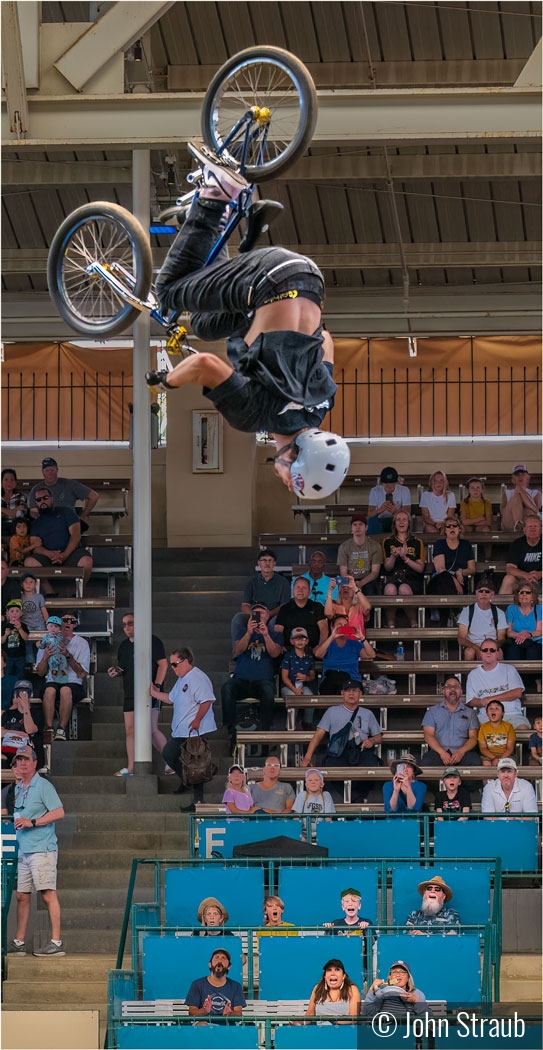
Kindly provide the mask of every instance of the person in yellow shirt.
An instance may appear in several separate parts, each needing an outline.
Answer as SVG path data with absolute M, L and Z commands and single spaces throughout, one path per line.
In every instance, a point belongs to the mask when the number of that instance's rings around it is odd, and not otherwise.
M 460 519 L 465 532 L 475 531 L 479 533 L 490 532 L 492 527 L 492 506 L 489 500 L 483 496 L 483 483 L 480 478 L 472 477 L 467 481 L 468 496 L 460 503 Z
M 488 766 L 497 765 L 500 758 L 507 758 L 513 754 L 516 742 L 515 730 L 512 724 L 503 720 L 504 706 L 501 701 L 495 699 L 489 701 L 486 707 L 488 721 L 481 725 L 478 734 L 478 743 L 483 765 Z
M 297 934 L 294 928 L 294 924 L 283 921 L 283 913 L 285 905 L 281 898 L 277 896 L 271 895 L 264 898 L 263 904 L 264 918 L 264 929 L 258 931 L 258 936 L 282 935 L 285 936 L 296 936 Z M 285 927 L 290 927 L 293 932 L 287 932 Z

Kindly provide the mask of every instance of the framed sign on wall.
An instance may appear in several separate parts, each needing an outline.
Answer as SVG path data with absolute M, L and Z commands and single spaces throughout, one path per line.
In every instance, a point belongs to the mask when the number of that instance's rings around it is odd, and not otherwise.
M 217 411 L 192 411 L 193 429 L 193 473 L 223 473 L 223 422 L 221 414 Z

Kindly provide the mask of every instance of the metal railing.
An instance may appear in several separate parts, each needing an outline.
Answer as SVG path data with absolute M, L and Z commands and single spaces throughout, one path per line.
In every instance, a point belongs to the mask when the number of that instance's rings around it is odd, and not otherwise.
M 71 372 L 66 383 L 50 382 L 48 375 L 38 378 L 34 372 L 31 380 L 22 373 L 5 368 L 2 390 L 2 440 L 7 441 L 128 441 L 130 428 L 129 404 L 133 398 L 132 375 L 120 374 L 84 373 L 81 380 Z

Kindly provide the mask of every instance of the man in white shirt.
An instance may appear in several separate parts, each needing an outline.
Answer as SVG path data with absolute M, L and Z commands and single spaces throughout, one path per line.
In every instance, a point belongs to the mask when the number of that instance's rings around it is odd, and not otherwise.
M 497 767 L 497 778 L 488 782 L 483 791 L 481 808 L 483 813 L 538 813 L 538 808 L 534 788 L 528 780 L 518 779 L 516 761 L 510 757 L 505 757 L 499 760 Z
M 90 648 L 86 639 L 74 633 L 79 623 L 78 617 L 74 610 L 69 609 L 62 613 L 61 653 L 66 656 L 68 664 L 68 683 L 58 684 L 49 668 L 49 658 L 53 653 L 53 649 L 49 646 L 40 651 L 41 657 L 36 666 L 36 672 L 41 676 L 46 676 L 46 687 L 43 695 L 42 704 L 44 723 L 43 739 L 46 744 L 51 743 L 53 732 L 53 722 L 55 707 L 58 703 L 59 717 L 58 725 L 54 738 L 55 742 L 66 741 L 69 723 L 73 706 L 85 698 L 87 691 L 84 681 L 90 670 Z
M 381 471 L 378 485 L 372 488 L 369 495 L 368 518 L 368 534 L 373 534 L 381 532 L 390 532 L 392 527 L 392 519 L 395 512 L 401 508 L 411 514 L 411 495 L 408 487 L 400 484 L 397 470 L 391 466 L 386 466 Z
M 502 646 L 506 638 L 507 622 L 504 611 L 491 603 L 495 593 L 495 586 L 490 576 L 483 576 L 476 587 L 476 601 L 473 605 L 467 606 L 463 609 L 458 617 L 458 641 L 464 652 L 464 659 L 472 661 L 481 659 L 480 652 L 480 646 L 485 638 L 497 640 L 498 650 L 497 655 L 499 660 L 503 659 Z
M 469 673 L 466 686 L 466 703 L 476 709 L 481 724 L 487 721 L 486 706 L 490 699 L 500 700 L 504 706 L 504 719 L 512 724 L 515 728 L 530 728 L 530 723 L 521 710 L 521 698 L 525 689 L 521 678 L 513 665 L 499 661 L 497 643 L 494 638 L 484 638 L 480 647 L 481 665 Z
M 153 698 L 173 705 L 172 730 L 171 738 L 163 749 L 162 755 L 166 762 L 177 774 L 183 784 L 183 767 L 180 757 L 181 749 L 187 738 L 193 733 L 197 733 L 204 739 L 217 728 L 213 711 L 213 705 L 216 699 L 211 681 L 208 676 L 194 665 L 194 655 L 188 647 L 176 649 L 170 654 L 169 663 L 177 679 L 171 693 L 163 692 L 152 683 L 150 693 Z M 204 792 L 204 783 L 193 784 L 193 803 L 186 807 L 180 807 L 183 812 L 194 812 L 196 803 L 203 802 Z

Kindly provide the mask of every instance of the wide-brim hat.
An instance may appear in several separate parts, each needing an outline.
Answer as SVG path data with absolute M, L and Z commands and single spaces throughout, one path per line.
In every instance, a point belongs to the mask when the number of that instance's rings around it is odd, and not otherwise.
M 447 885 L 442 877 L 438 875 L 430 878 L 420 883 L 417 888 L 419 893 L 423 896 L 428 886 L 434 884 L 438 884 L 445 894 L 445 901 L 447 902 L 451 900 L 453 896 L 453 892 L 449 886 Z
M 420 776 L 423 772 L 422 768 L 418 764 L 416 758 L 411 754 L 405 754 L 396 759 L 393 759 L 390 763 L 390 768 L 393 775 L 395 775 L 398 764 L 402 763 L 411 765 L 415 771 L 415 776 Z
M 202 923 L 204 919 L 205 910 L 210 907 L 215 907 L 222 913 L 223 922 L 227 921 L 229 917 L 227 910 L 218 899 L 212 896 L 210 896 L 203 899 L 198 906 L 197 915 L 197 920 Z

